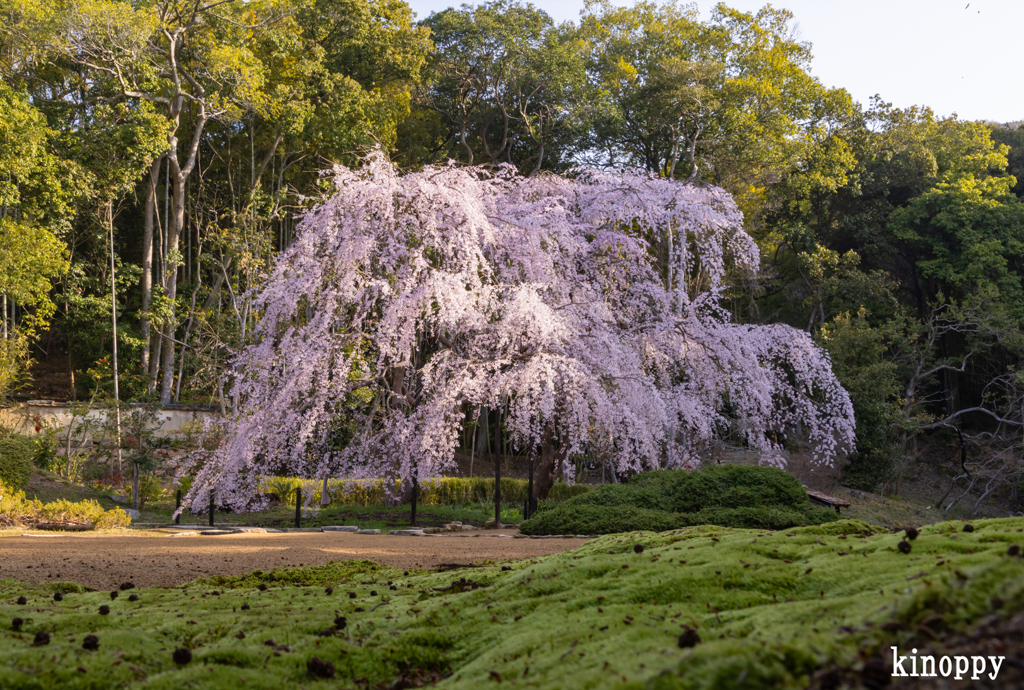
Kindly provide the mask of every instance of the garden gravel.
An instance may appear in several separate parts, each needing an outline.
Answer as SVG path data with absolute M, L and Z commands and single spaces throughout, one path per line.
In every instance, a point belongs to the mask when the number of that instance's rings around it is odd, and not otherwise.
M 244 574 L 257 569 L 318 565 L 341 560 L 364 559 L 403 569 L 424 568 L 489 560 L 518 559 L 548 555 L 572 549 L 585 542 L 575 539 L 526 539 L 476 538 L 482 536 L 515 536 L 516 530 L 481 530 L 469 534 L 431 535 L 432 539 L 414 536 L 370 535 L 341 532 L 243 533 L 219 534 L 215 539 L 201 538 L 201 531 L 166 529 L 115 534 L 105 533 L 46 534 L 51 538 L 37 539 L 29 535 L 0 536 L 0 577 L 35 582 L 69 581 L 98 589 L 109 589 L 127 581 L 139 587 L 178 585 L 200 577 Z

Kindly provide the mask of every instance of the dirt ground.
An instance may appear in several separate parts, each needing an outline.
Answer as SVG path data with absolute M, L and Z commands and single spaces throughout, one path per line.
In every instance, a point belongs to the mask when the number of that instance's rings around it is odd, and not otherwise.
M 430 568 L 444 564 L 467 565 L 487 559 L 498 561 L 548 555 L 577 547 L 585 541 L 581 539 L 518 539 L 476 535 L 516 534 L 516 530 L 474 532 L 466 535 L 415 537 L 359 535 L 339 532 L 265 533 L 213 536 L 174 536 L 160 532 L 120 535 L 97 534 L 0 537 L 0 577 L 33 582 L 69 581 L 98 589 L 110 589 L 129 581 L 141 587 L 178 585 L 200 577 L 244 574 L 257 569 L 318 565 L 340 560 L 364 559 L 399 568 Z

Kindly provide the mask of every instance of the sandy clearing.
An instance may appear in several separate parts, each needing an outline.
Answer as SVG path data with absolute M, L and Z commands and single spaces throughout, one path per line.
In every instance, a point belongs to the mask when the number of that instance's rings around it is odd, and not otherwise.
M 33 582 L 69 581 L 99 589 L 109 589 L 129 580 L 138 586 L 175 586 L 202 576 L 244 574 L 256 569 L 317 565 L 339 560 L 364 559 L 399 568 L 428 568 L 443 564 L 468 564 L 487 559 L 498 561 L 548 555 L 575 548 L 585 542 L 581 539 L 519 539 L 495 537 L 498 533 L 512 535 L 516 531 L 503 530 L 461 535 L 426 537 L 379 536 L 316 532 L 271 534 L 257 533 L 217 536 L 172 536 L 163 533 L 89 534 L 50 536 L 12 536 L 0 538 L 0 577 Z

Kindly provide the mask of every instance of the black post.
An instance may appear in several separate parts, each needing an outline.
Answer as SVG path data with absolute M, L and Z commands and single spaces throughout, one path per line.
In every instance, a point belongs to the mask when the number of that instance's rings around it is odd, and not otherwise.
M 214 516 L 215 504 L 214 495 L 212 491 L 210 495 L 209 510 L 209 526 L 212 527 L 214 526 Z
M 493 457 L 495 462 L 495 528 L 500 529 L 501 523 L 501 496 L 500 483 L 501 473 L 500 436 L 501 418 L 499 405 L 496 411 L 496 420 L 494 436 L 494 442 L 495 444 Z
M 301 526 L 301 513 L 302 491 L 301 486 L 296 488 L 296 504 L 295 523 L 295 527 L 298 528 Z
M 411 513 L 411 525 L 416 527 L 416 515 L 418 495 L 418 481 L 415 475 L 412 479 L 412 490 Z
M 500 481 L 501 477 L 500 458 L 495 456 L 495 528 L 500 528 L 501 520 L 501 496 Z
M 529 508 L 529 513 L 531 516 L 535 509 L 535 505 L 533 496 L 534 482 L 534 463 L 535 459 L 533 454 L 531 453 L 530 459 L 529 472 L 528 493 L 527 500 Z
M 176 513 L 180 510 L 181 504 L 181 490 L 179 489 L 176 493 Z M 180 514 L 176 514 L 175 518 L 175 524 L 180 524 Z

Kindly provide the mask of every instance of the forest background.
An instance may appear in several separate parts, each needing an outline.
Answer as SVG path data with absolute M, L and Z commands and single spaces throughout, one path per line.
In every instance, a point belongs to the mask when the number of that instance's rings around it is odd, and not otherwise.
M 530 4 L 504 1 L 436 13 L 419 22 L 400 0 L 0 0 L 0 399 L 40 398 L 198 404 L 233 410 L 231 360 L 254 336 L 253 296 L 277 255 L 292 243 L 298 218 L 330 188 L 321 173 L 336 163 L 355 165 L 376 145 L 407 171 L 452 161 L 492 168 L 509 163 L 526 175 L 567 172 L 578 166 L 634 166 L 663 177 L 723 187 L 735 197 L 762 252 L 759 275 L 734 274 L 727 302 L 736 320 L 748 323 L 786 323 L 808 331 L 832 356 L 834 369 L 855 402 L 858 444 L 843 477 L 850 487 L 894 491 L 919 455 L 937 447 L 969 452 L 980 491 L 1017 490 L 1024 472 L 1024 377 L 1018 369 L 1024 346 L 1024 126 L 937 117 L 928 107 L 895 108 L 880 99 L 858 104 L 842 88 L 827 88 L 811 74 L 812 47 L 795 37 L 791 13 L 768 6 L 749 14 L 718 4 L 708 19 L 683 4 L 590 2 L 577 22 L 559 24 Z M 652 260 L 663 267 L 669 249 L 651 237 Z

